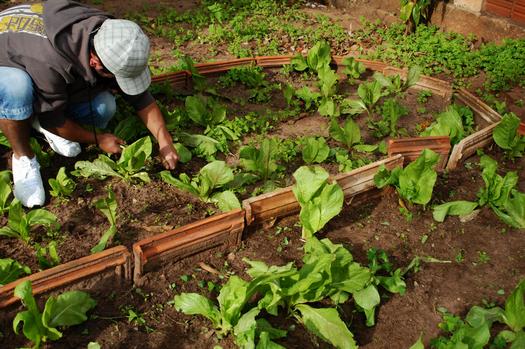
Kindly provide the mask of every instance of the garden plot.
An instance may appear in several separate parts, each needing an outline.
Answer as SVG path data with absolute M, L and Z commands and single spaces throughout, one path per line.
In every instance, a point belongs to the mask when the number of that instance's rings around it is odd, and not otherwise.
M 90 218 L 97 209 L 107 218 L 109 230 L 100 229 L 97 237 L 85 243 L 84 252 L 122 241 L 127 246 L 143 238 L 211 215 L 219 210 L 230 211 L 240 207 L 240 200 L 292 184 L 291 176 L 300 166 L 319 164 L 332 175 L 362 167 L 386 156 L 388 139 L 403 136 L 447 136 L 453 144 L 484 126 L 476 118 L 479 113 L 461 105 L 451 105 L 448 96 L 440 97 L 426 89 L 412 90 L 407 88 L 417 83 L 419 73 L 414 68 L 408 71 L 404 80 L 398 75 L 389 75 L 367 72 L 358 60 L 348 59 L 341 68 L 340 77 L 331 65 L 330 49 L 319 43 L 306 58 L 295 57 L 285 69 L 268 73 L 269 79 L 255 66 L 235 68 L 214 81 L 201 76 L 192 64 L 188 63 L 196 94 L 186 96 L 174 103 L 170 97 L 174 92 L 165 85 L 158 87 L 158 93 L 164 95 L 164 109 L 183 161 L 177 172 L 161 171 L 157 177 L 159 166 L 148 162 L 152 147 L 149 138 L 142 138 L 130 145 L 118 161 L 100 155 L 75 163 L 75 170 L 80 179 L 78 185 L 100 194 L 94 208 L 84 201 L 95 202 L 95 197 L 77 197 L 78 206 L 90 208 Z M 382 267 L 387 274 L 377 276 L 377 287 L 382 278 L 392 278 L 387 288 L 401 294 L 405 287 L 401 276 L 425 262 L 444 262 L 436 257 L 415 255 L 414 264 L 397 256 L 402 263 L 396 274 L 388 267 Z M 153 327 L 147 324 L 146 316 L 153 316 L 150 306 L 136 304 L 130 307 L 115 305 L 111 322 L 125 317 L 129 324 L 150 332 Z M 297 254 L 293 259 L 299 268 L 303 253 L 296 224 L 276 228 L 275 235 L 287 232 L 274 248 L 279 253 L 294 246 Z M 40 250 L 40 266 L 56 261 L 56 232 L 41 229 L 40 234 L 51 238 L 45 250 Z M 198 267 L 216 276 L 211 284 L 201 282 L 212 294 L 218 290 L 218 279 L 231 275 L 217 270 L 223 266 L 212 259 Z M 138 290 L 121 289 L 123 294 L 138 294 L 137 302 L 149 300 L 156 289 L 147 273 Z M 407 220 L 431 214 L 410 205 L 410 194 L 394 213 Z M 130 207 L 129 211 L 137 213 L 123 218 L 137 235 L 124 235 L 117 219 L 122 218 L 121 207 Z M 297 302 L 290 311 L 303 323 L 311 310 Z M 115 130 L 130 141 L 143 135 L 139 127 L 134 135 L 120 123 Z M 355 309 L 350 306 L 336 326 L 348 324 Z M 365 309 L 366 321 L 370 326 L 376 317 L 362 302 L 360 308 Z M 245 267 L 240 259 L 232 273 L 241 275 Z M 425 116 L 422 110 L 412 112 L 416 104 L 434 111 Z M 161 318 L 165 307 L 165 299 L 155 306 Z M 355 244 L 351 239 L 346 240 L 335 234 L 336 238 L 348 246 Z M 392 183 L 385 177 L 376 181 L 380 186 Z M 303 120 L 316 120 L 309 129 L 302 124 Z M 332 224 L 351 225 L 339 217 Z M 297 340 L 311 339 L 314 343 L 319 340 L 300 334 Z M 175 208 L 175 217 L 165 210 L 166 205 Z M 92 178 L 117 177 L 103 183 Z M 193 278 L 179 272 L 182 283 Z M 181 211 L 187 213 L 183 220 L 174 221 Z M 238 251 L 228 256 L 232 265 Z M 108 241 L 96 243 L 103 233 Z M 349 296 L 339 295 L 336 299 L 342 302 Z M 388 253 L 395 253 L 395 247 L 387 246 Z M 411 120 L 399 128 L 399 120 Z M 319 298 L 314 303 L 326 303 L 325 298 Z M 113 171 L 101 170 L 106 163 Z M 65 179 L 55 179 L 66 187 Z M 112 242 L 114 231 L 121 232 Z M 387 174 L 385 169 L 378 169 L 382 176 Z M 60 205 L 59 199 L 53 199 L 53 205 Z M 126 198 L 131 198 L 131 205 L 126 206 Z M 327 230 L 322 233 L 329 237 L 332 231 Z M 163 330 L 151 336 L 163 336 Z M 311 235 L 319 229 L 309 228 Z M 330 310 L 325 315 L 332 317 L 334 313 Z M 413 203 L 425 204 L 429 203 L 412 200 Z M 249 244 L 251 235 L 242 244 Z M 359 261 L 366 267 L 366 258 Z M 222 329 L 225 335 L 232 329 Z M 172 266 L 180 271 L 179 263 Z M 522 141 L 507 140 L 509 144 Z M 150 211 L 141 219 L 143 211 Z M 85 225 L 93 224 L 85 218 Z M 266 234 L 259 231 L 255 236 Z
M 431 209 L 416 205 L 409 207 L 412 217 L 408 218 L 401 213 L 398 194 L 388 189 L 380 198 L 371 198 L 349 204 L 317 234 L 318 239 L 327 238 L 334 243 L 341 243 L 363 267 L 387 269 L 378 271 L 377 275 L 394 276 L 397 269 L 408 272 L 403 275 L 398 274 L 390 288 L 404 294 L 391 293 L 380 287 L 381 303 L 375 311 L 375 326 L 366 327 L 367 317 L 356 308 L 355 300 L 350 300 L 339 307 L 340 317 L 353 334 L 356 342 L 363 348 L 409 348 L 422 333 L 426 339 L 439 335 L 437 309 L 464 315 L 473 304 L 488 307 L 495 303 L 502 304 L 523 276 L 525 247 L 520 230 L 513 229 L 499 220 L 490 208 L 485 207 L 466 221 L 450 216 L 441 224 L 433 219 Z M 223 284 L 235 275 L 250 281 L 245 259 L 264 262 L 268 265 L 283 266 L 292 261 L 299 269 L 304 255 L 301 224 L 298 215 L 279 219 L 271 229 L 251 226 L 246 229 L 243 241 L 237 249 L 226 251 L 222 249 L 211 250 L 162 267 L 145 275 L 140 287 L 111 287 L 111 292 L 95 283 L 79 285 L 75 289 L 86 290 L 98 303 L 89 320 L 84 324 L 67 329 L 65 338 L 53 344 L 55 348 L 82 347 L 95 340 L 103 347 L 139 347 L 147 343 L 152 347 L 170 347 L 176 337 L 179 348 L 209 348 L 218 345 L 224 348 L 236 348 L 233 334 L 221 339 L 217 338 L 212 322 L 201 316 L 184 315 L 174 309 L 174 296 L 190 291 L 207 296 L 214 302 Z M 476 193 L 485 186 L 479 165 L 480 156 L 468 159 L 460 169 L 439 176 L 430 206 L 454 200 L 477 200 Z M 286 337 L 273 340 L 285 347 L 329 347 L 324 341 L 312 334 L 292 317 L 273 316 L 263 311 L 260 316 L 276 327 L 287 331 Z M 502 176 L 511 171 L 517 171 L 521 183 L 517 188 L 523 192 L 523 158 L 513 162 L 504 158 L 498 149 L 486 149 L 487 154 L 499 162 L 498 171 Z M 20 307 L 11 306 L 2 319 L 1 328 L 9 328 L 11 320 Z M 6 330 L 3 338 L 14 347 L 28 344 Z M 311 304 L 316 308 L 331 308 L 331 302 L 327 299 Z M 381 250 L 389 256 L 388 264 Z M 258 296 L 250 302 L 261 300 Z

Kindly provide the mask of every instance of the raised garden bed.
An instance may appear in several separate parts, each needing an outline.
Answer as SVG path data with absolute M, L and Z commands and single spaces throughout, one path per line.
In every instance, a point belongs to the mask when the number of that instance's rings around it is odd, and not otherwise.
M 212 86 L 217 83 L 217 89 L 204 91 L 207 98 L 223 99 L 230 123 L 251 112 L 255 112 L 253 133 L 241 134 L 239 141 L 231 143 L 230 153 L 215 155 L 231 166 L 239 164 L 239 147 L 255 143 L 254 150 L 261 151 L 264 138 L 276 138 L 284 141 L 284 151 L 271 160 L 285 167 L 276 177 L 260 177 L 244 188 L 232 187 L 243 202 L 243 209 L 219 215 L 216 207 L 155 178 L 152 183 L 137 186 L 118 180 L 107 180 L 103 184 L 92 179 L 82 179 L 78 187 L 89 188 L 88 194 L 75 194 L 67 205 L 54 199 L 46 208 L 58 214 L 62 226 L 78 233 L 63 239 L 78 248 L 78 253 L 60 249 L 62 262 L 84 257 L 106 228 L 93 228 L 94 200 L 106 195 L 104 185 L 112 187 L 118 199 L 119 236 L 112 243 L 122 242 L 130 251 L 133 243 L 135 288 L 128 284 L 116 286 L 109 295 L 97 285 L 80 286 L 99 300 L 95 318 L 87 324 L 69 330 L 67 340 L 60 341 L 52 347 L 78 347 L 97 340 L 103 347 L 134 346 L 138 343 L 151 343 L 152 347 L 167 347 L 176 335 L 181 348 L 209 348 L 218 343 L 224 348 L 235 347 L 230 337 L 218 341 L 206 327 L 205 320 L 183 316 L 168 305 L 176 293 L 202 291 L 214 296 L 222 280 L 232 275 L 246 276 L 243 258 L 263 261 L 271 265 L 281 265 L 292 261 L 300 267 L 303 254 L 297 215 L 299 207 L 289 187 L 251 198 L 250 194 L 265 190 L 268 181 L 281 186 L 292 185 L 291 174 L 306 161 L 300 157 L 297 136 L 332 136 L 327 143 L 332 149 L 346 143 L 331 130 L 329 119 L 320 116 L 316 109 L 304 109 L 307 102 L 300 97 L 293 103 L 286 103 L 281 91 L 273 86 L 289 84 L 295 92 L 302 86 L 316 86 L 315 79 L 297 73 L 275 70 L 278 65 L 290 62 L 290 58 L 259 57 L 254 59 L 196 65 L 198 72 L 211 78 L 206 83 Z M 352 164 L 331 161 L 321 164 L 342 187 L 347 204 L 343 212 L 326 226 L 321 235 L 348 247 L 358 263 L 366 265 L 366 251 L 371 247 L 383 248 L 393 256 L 396 266 L 406 266 L 414 256 L 422 257 L 421 272 L 408 277 L 408 292 L 403 296 L 393 295 L 379 310 L 376 328 L 366 329 L 363 314 L 356 314 L 351 302 L 342 305 L 342 316 L 360 345 L 365 348 L 408 347 L 423 332 L 426 339 L 436 335 L 439 318 L 429 310 L 428 299 L 442 296 L 433 305 L 442 305 L 455 312 L 465 311 L 453 300 L 470 290 L 467 275 L 485 272 L 491 264 L 511 268 L 505 253 L 515 254 L 524 249 L 515 230 L 505 228 L 488 209 L 484 209 L 469 223 L 460 223 L 454 217 L 441 224 L 433 223 L 431 211 L 416 207 L 409 207 L 413 221 L 407 221 L 399 211 L 397 196 L 386 191 L 379 199 L 372 183 L 381 163 L 390 169 L 403 164 L 404 156 L 411 160 L 420 149 L 433 148 L 441 154 L 439 169 L 461 167 L 441 176 L 433 203 L 455 199 L 473 199 L 477 188 L 481 186 L 481 175 L 469 156 L 492 142 L 491 132 L 499 114 L 476 108 L 477 104 L 460 93 L 457 98 L 446 83 L 424 77 L 415 87 L 397 95 L 396 100 L 409 111 L 399 121 L 404 136 L 416 136 L 435 121 L 432 114 L 443 112 L 452 98 L 472 108 L 472 135 L 455 144 L 449 161 L 449 138 L 407 140 L 408 145 L 395 149 L 396 142 L 403 145 L 403 138 L 394 140 L 392 135 L 374 136 L 371 121 L 379 122 L 377 109 L 352 113 L 362 134 L 357 141 L 346 140 L 347 154 L 356 145 L 375 147 L 374 153 L 349 159 Z M 275 69 L 266 71 L 269 79 L 250 89 L 240 85 L 225 86 L 224 72 L 251 62 Z M 290 329 L 289 336 L 278 342 L 287 347 L 316 347 L 325 345 L 289 319 L 268 317 L 272 325 Z M 475 276 L 471 281 L 484 290 L 483 296 L 502 301 L 502 294 L 493 294 L 489 285 L 498 284 L 501 289 L 510 291 L 522 276 L 516 266 L 514 275 Z M 24 257 L 31 254 L 26 244 L 1 239 L 0 247 L 5 255 L 28 264 L 35 270 L 36 262 Z M 197 88 L 196 73 L 183 72 L 155 78 L 182 89 Z M 177 172 L 197 176 L 205 160 L 195 159 L 178 167 Z M 356 98 L 357 84 L 342 80 L 338 86 L 347 99 Z M 264 108 L 290 111 L 265 120 L 264 124 L 256 124 Z M 182 116 L 173 111 L 183 103 L 167 99 L 169 90 L 161 90 L 170 115 Z M 379 140 L 390 140 L 392 158 L 378 152 Z M 370 68 L 381 69 L 386 77 L 396 70 L 374 62 L 362 62 Z M 12 305 L 0 320 L 3 329 L 11 319 L 17 307 Z M 24 340 L 4 332 L 6 342 L 15 346 L 24 345 Z M 458 293 L 442 294 L 444 285 L 458 283 Z M 265 104 L 239 103 L 255 93 Z M 400 332 L 396 326 L 405 316 L 413 325 Z M 207 132 L 198 123 L 189 125 L 188 133 Z M 362 84 L 372 82 L 372 72 L 368 70 L 358 81 Z M 351 116 L 328 115 L 337 123 L 343 124 Z M 523 159 L 505 165 L 506 169 L 523 168 Z M 275 207 L 264 206 L 265 198 L 279 198 Z M 466 304 L 481 300 L 480 295 L 470 292 Z M 501 252 L 492 243 L 504 245 L 505 238 L 513 242 Z M 35 241 L 49 241 L 42 228 Z M 399 314 L 399 306 L 408 300 L 411 307 Z M 53 164 L 45 175 L 58 170 L 60 164 Z M 161 168 L 153 162 L 148 168 L 158 172 Z M 487 236 L 499 237 L 488 245 Z M 260 127 L 264 128 L 265 136 L 257 135 Z M 175 133 L 180 142 L 184 144 L 184 136 Z M 472 188 L 459 186 L 467 180 Z M 453 238 L 453 230 L 464 238 Z M 502 161 L 500 152 L 491 153 Z M 457 281 L 458 275 L 465 275 L 465 280 Z M 88 211 L 85 216 L 78 216 L 79 211 Z M 77 228 L 88 234 L 85 239 Z M 231 217 L 224 224 L 221 217 Z M 176 119 L 188 124 L 189 119 Z M 396 315 L 396 322 L 387 321 Z M 421 91 L 426 91 L 424 103 Z

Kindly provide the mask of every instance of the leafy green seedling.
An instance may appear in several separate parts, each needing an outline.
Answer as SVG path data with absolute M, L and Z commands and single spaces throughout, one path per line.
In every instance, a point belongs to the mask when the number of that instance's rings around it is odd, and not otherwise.
M 46 246 L 35 245 L 37 258 L 40 268 L 47 269 L 55 266 L 60 264 L 61 260 L 57 250 L 57 241 L 52 241 Z
M 50 178 L 48 181 L 51 188 L 50 193 L 53 197 L 70 197 L 76 187 L 76 183 L 72 179 L 67 176 L 66 172 L 65 167 L 61 167 L 57 174 L 56 179 Z
M 525 136 L 521 135 L 517 132 L 521 121 L 514 113 L 509 113 L 504 115 L 501 121 L 494 129 L 493 134 L 493 138 L 496 144 L 505 151 L 506 155 L 511 159 L 523 156 L 525 149 Z
M 418 93 L 417 101 L 421 104 L 426 104 L 429 98 L 433 95 L 431 90 L 422 90 Z
M 144 171 L 140 172 L 145 168 L 146 161 L 150 159 L 152 151 L 152 139 L 148 136 L 138 140 L 132 144 L 124 148 L 118 161 L 114 161 L 106 155 L 101 155 L 92 162 L 86 161 L 78 161 L 75 165 L 76 172 L 73 174 L 84 177 L 90 177 L 92 176 L 103 179 L 109 176 L 116 177 L 129 181 L 135 179 L 147 183 L 151 182 L 148 173 Z
M 431 340 L 431 347 L 436 349 L 459 348 L 483 348 L 487 347 L 494 331 L 493 324 L 497 322 L 506 326 L 497 328 L 500 332 L 493 338 L 491 348 L 507 348 L 515 349 L 522 348 L 525 344 L 525 280 L 521 280 L 512 293 L 506 300 L 504 308 L 492 305 L 488 307 L 473 306 L 467 314 L 464 320 L 450 313 L 445 309 L 440 309 L 444 320 L 438 326 L 447 334 Z
M 1 287 L 9 283 L 18 279 L 23 275 L 27 275 L 31 273 L 30 268 L 10 258 L 0 259 L 0 287 Z
M 19 239 L 28 244 L 30 239 L 30 233 L 31 229 L 39 225 L 42 225 L 49 229 L 59 230 L 60 226 L 56 216 L 52 213 L 44 209 L 39 209 L 31 210 L 26 214 L 23 209 L 21 204 L 18 200 L 14 200 L 9 209 L 8 222 L 6 226 L 0 228 L 0 236 L 5 236 Z
M 344 144 L 349 148 L 352 148 L 352 146 L 361 142 L 361 133 L 359 127 L 351 118 L 347 118 L 342 128 L 339 124 L 336 118 L 332 118 L 329 129 L 330 134 L 332 138 Z
M 343 70 L 343 74 L 345 74 L 348 78 L 351 83 L 353 83 L 355 79 L 359 79 L 361 76 L 366 70 L 366 68 L 364 64 L 355 60 L 354 57 L 345 57 L 342 62 L 342 64 L 345 68 Z
M 405 108 L 394 99 L 387 99 L 383 104 L 381 109 L 382 119 L 378 121 L 368 121 L 368 127 L 373 130 L 374 137 L 378 138 L 382 138 L 388 135 L 392 137 L 398 136 L 399 132 L 397 128 L 397 123 L 400 117 L 404 116 L 408 114 L 408 110 Z
M 273 138 L 265 138 L 262 142 L 259 148 L 252 146 L 245 146 L 240 149 L 239 158 L 240 156 L 240 165 L 248 172 L 254 175 L 261 180 L 264 181 L 263 188 L 267 188 L 270 191 L 275 189 L 275 183 L 274 181 L 283 169 L 283 167 L 277 163 L 277 159 L 279 151 L 279 145 L 277 140 Z
M 455 201 L 442 204 L 434 207 L 433 216 L 436 221 L 443 222 L 447 215 L 456 215 L 461 216 L 470 214 L 477 206 L 482 207 L 488 205 L 501 220 L 512 227 L 519 228 L 525 228 L 525 194 L 518 191 L 517 186 L 519 178 L 516 172 L 509 172 L 503 177 L 497 174 L 498 163 L 487 155 L 483 155 L 480 160 L 480 164 L 482 168 L 482 175 L 485 185 L 477 194 L 478 198 L 477 202 L 463 201 Z
M 232 169 L 228 167 L 224 161 L 214 161 L 209 163 L 200 170 L 197 176 L 191 178 L 187 175 L 183 173 L 179 175 L 179 179 L 174 178 L 169 171 L 162 171 L 160 174 L 162 180 L 194 195 L 199 197 L 202 201 L 216 203 L 221 210 L 225 212 L 236 208 L 240 208 L 240 203 L 234 193 L 228 190 L 222 191 L 217 191 L 217 189 L 224 189 L 226 185 L 233 181 L 234 177 Z
M 450 138 L 451 144 L 456 144 L 473 131 L 473 119 L 472 110 L 463 108 L 454 104 L 449 106 L 445 112 L 439 114 L 435 122 L 425 129 L 421 134 L 423 136 L 449 136 Z
M 326 66 L 330 64 L 332 58 L 330 53 L 331 49 L 328 43 L 324 41 L 320 41 L 315 44 L 308 52 L 307 57 L 300 55 L 295 56 L 291 61 L 292 68 L 297 71 L 305 71 L 310 70 L 316 72 Z
M 214 99 L 205 97 L 200 95 L 186 97 L 185 104 L 187 113 L 191 120 L 192 120 L 197 124 L 204 127 L 214 127 L 226 119 L 226 108 Z
M 91 249 L 91 253 L 95 253 L 103 251 L 105 249 L 108 242 L 117 232 L 117 225 L 116 221 L 117 217 L 117 211 L 118 205 L 115 196 L 114 192 L 110 189 L 108 189 L 108 195 L 106 198 L 102 198 L 96 201 L 94 206 L 104 214 L 109 221 L 110 225 L 109 229 L 104 233 L 96 246 Z
M 0 214 L 2 214 L 7 211 L 8 211 L 11 204 L 11 202 L 8 203 L 10 197 L 12 193 L 11 182 L 11 172 L 7 170 L 3 170 L 5 171 L 0 171 Z
M 328 184 L 328 174 L 322 167 L 312 167 L 302 166 L 293 173 L 296 183 L 293 188 L 293 193 L 301 206 L 300 219 L 302 226 L 302 237 L 307 238 L 311 237 L 325 226 L 326 223 L 334 217 L 339 214 L 342 208 L 344 199 L 343 191 L 337 183 L 332 184 Z
M 30 140 L 30 146 L 33 151 L 35 154 L 40 165 L 45 168 L 50 166 L 51 162 L 51 155 L 47 152 L 43 150 L 39 142 L 35 138 L 31 137 Z
M 435 183 L 437 178 L 437 174 L 434 168 L 439 159 L 439 155 L 429 149 L 425 149 L 417 159 L 411 163 L 405 168 L 397 167 L 391 171 L 387 169 L 382 165 L 374 177 L 374 181 L 378 189 L 388 185 L 394 186 L 401 197 L 411 203 L 425 205 L 430 201 Z
M 302 146 L 302 157 L 306 164 L 316 163 L 320 163 L 324 161 L 329 157 L 330 149 L 325 140 L 324 137 L 307 137 L 303 139 Z
M 379 72 L 374 73 L 373 77 L 384 89 L 383 96 L 389 95 L 391 94 L 398 95 L 417 83 L 419 79 L 421 72 L 421 68 L 417 66 L 413 66 L 408 70 L 407 79 L 403 81 L 400 75 L 396 75 L 386 76 Z
M 86 313 L 90 310 L 95 307 L 96 303 L 87 293 L 80 291 L 69 291 L 57 296 L 52 296 L 48 298 L 45 304 L 43 313 L 41 313 L 32 294 L 32 287 L 30 281 L 24 281 L 16 286 L 14 295 L 22 300 L 22 304 L 28 309 L 17 314 L 13 321 L 13 331 L 18 334 L 20 324 L 22 323 L 23 334 L 34 343 L 33 348 L 40 348 L 41 344 L 50 340 L 54 341 L 62 338 L 62 333 L 57 329 L 63 327 L 76 325 L 86 321 L 87 319 Z

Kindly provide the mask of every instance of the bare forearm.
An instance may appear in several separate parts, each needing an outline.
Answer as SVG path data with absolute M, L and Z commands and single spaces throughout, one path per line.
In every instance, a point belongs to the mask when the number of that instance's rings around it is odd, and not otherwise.
M 81 143 L 92 144 L 96 143 L 95 134 L 91 131 L 85 129 L 75 122 L 67 118 L 66 120 L 61 126 L 57 127 L 53 127 L 47 128 L 49 131 L 71 141 L 73 141 Z
M 60 127 L 50 127 L 48 130 L 68 140 L 88 144 L 97 144 L 99 148 L 108 153 L 121 153 L 121 147 L 125 142 L 111 133 L 103 133 L 97 134 L 93 131 L 87 130 L 71 120 L 67 119 Z
M 159 151 L 163 164 L 166 169 L 172 170 L 176 167 L 178 160 L 178 155 L 174 147 L 172 138 L 167 128 L 162 114 L 156 102 L 152 102 L 149 106 L 137 112 L 139 116 L 148 129 L 158 142 L 159 146 Z
M 172 143 L 172 138 L 167 128 L 162 114 L 156 102 L 154 102 L 138 112 L 138 115 L 148 129 L 158 142 L 160 147 L 167 145 Z

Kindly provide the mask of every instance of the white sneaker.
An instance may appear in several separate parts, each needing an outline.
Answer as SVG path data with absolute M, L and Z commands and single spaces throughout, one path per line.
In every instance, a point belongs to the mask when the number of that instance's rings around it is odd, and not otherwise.
M 70 141 L 52 133 L 48 131 L 41 127 L 37 117 L 35 118 L 32 125 L 34 129 L 43 134 L 52 149 L 57 153 L 63 156 L 68 157 L 74 157 L 81 153 L 81 149 L 80 144 L 76 142 Z
M 36 156 L 31 159 L 27 156 L 23 156 L 18 159 L 17 160 L 13 153 L 12 160 L 12 168 L 14 187 L 14 196 L 21 202 L 23 206 L 30 208 L 34 206 L 40 206 L 44 204 L 45 198 L 45 193 L 40 173 L 40 166 L 36 158 Z

